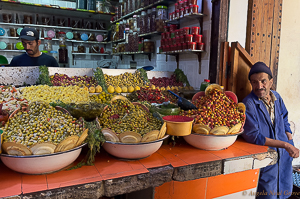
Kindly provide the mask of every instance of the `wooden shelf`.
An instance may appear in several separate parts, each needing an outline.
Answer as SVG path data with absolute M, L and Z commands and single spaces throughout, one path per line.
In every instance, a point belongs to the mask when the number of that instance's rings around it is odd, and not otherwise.
M 17 52 L 22 53 L 27 51 L 23 50 L 7 50 L 3 49 L 5 50 L 0 50 L 0 52 Z

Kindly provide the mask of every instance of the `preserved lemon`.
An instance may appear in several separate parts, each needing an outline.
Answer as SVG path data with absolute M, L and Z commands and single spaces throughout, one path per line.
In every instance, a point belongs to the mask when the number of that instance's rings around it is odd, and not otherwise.
M 134 91 L 134 88 L 131 86 L 128 87 L 128 92 L 131 93 Z
M 122 92 L 125 93 L 129 92 L 128 91 L 127 87 L 123 86 L 122 88 Z
M 99 85 L 98 85 L 95 90 L 96 93 L 101 93 L 102 91 L 102 87 Z
M 109 94 L 110 93 L 114 93 L 115 90 L 113 86 L 109 86 L 108 89 Z
M 95 87 L 90 87 L 89 89 L 89 93 L 95 93 Z
M 117 93 L 121 93 L 122 91 L 122 90 L 118 85 L 115 89 L 116 94 Z
M 140 88 L 141 87 L 137 86 L 135 87 L 135 91 L 140 90 Z

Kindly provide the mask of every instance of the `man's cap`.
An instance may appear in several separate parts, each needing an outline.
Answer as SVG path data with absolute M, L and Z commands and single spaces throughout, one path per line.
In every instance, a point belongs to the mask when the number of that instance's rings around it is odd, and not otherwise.
M 251 76 L 251 75 L 256 73 L 260 73 L 263 72 L 271 76 L 271 78 L 273 78 L 272 73 L 270 69 L 265 63 L 261 62 L 257 62 L 251 67 L 248 77 L 249 81 Z
M 39 39 L 39 35 L 36 29 L 34 28 L 23 28 L 20 33 L 19 39 L 23 39 L 31 41 L 38 39 Z

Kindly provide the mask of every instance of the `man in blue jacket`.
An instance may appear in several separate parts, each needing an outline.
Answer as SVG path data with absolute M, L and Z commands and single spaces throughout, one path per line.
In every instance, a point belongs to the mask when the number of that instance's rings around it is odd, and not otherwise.
M 287 198 L 291 195 L 293 187 L 292 170 L 292 159 L 299 157 L 299 150 L 293 145 L 292 134 L 288 120 L 288 112 L 280 95 L 276 91 L 270 90 L 273 83 L 272 74 L 268 66 L 262 62 L 257 62 L 252 66 L 248 77 L 252 86 L 252 92 L 242 101 L 246 106 L 246 119 L 243 136 L 246 141 L 255 144 L 268 146 L 278 152 L 278 160 L 276 164 L 260 169 L 260 174 L 257 191 L 257 198 L 275 199 L 278 198 L 283 199 Z

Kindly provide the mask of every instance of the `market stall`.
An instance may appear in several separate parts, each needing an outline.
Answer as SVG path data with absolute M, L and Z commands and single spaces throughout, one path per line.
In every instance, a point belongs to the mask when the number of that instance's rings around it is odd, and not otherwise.
M 135 70 L 85 69 L 77 69 L 34 67 L 21 67 L 19 68 L 2 68 L 1 76 L 10 78 L 3 78 L 1 84 L 9 85 L 13 80 L 16 86 L 2 86 L 2 97 L 9 93 L 19 100 L 24 99 L 14 110 L 10 110 L 10 120 L 2 127 L 3 148 L 1 170 L 5 171 L 5 175 L 14 176 L 10 182 L 4 176 L 1 197 L 7 197 L 17 195 L 37 197 L 46 194 L 55 197 L 66 194 L 76 198 L 98 198 L 102 196 L 110 197 L 141 191 L 142 195 L 146 189 L 153 189 L 155 198 L 166 197 L 166 192 L 176 187 L 180 190 L 190 186 L 190 194 L 209 198 L 234 194 L 243 194 L 245 190 L 254 199 L 260 168 L 277 163 L 277 155 L 275 151 L 269 151 L 267 147 L 254 146 L 237 137 L 242 131 L 245 107 L 239 103 L 233 92 L 224 92 L 218 84 L 208 85 L 205 91 L 197 92 L 191 100 L 185 103 L 194 103 L 195 109 L 183 110 L 187 104 L 180 104 L 177 98 L 165 90 L 173 90 L 174 94 L 187 89 L 186 82 L 176 81 L 176 75 L 183 74 L 177 71 L 173 73 Z M 70 122 L 70 127 L 59 128 L 63 123 L 64 119 L 54 122 L 56 114 Z M 118 92 L 116 87 L 125 87 L 129 89 L 131 80 L 135 91 Z M 242 176 L 246 183 L 234 187 L 232 183 L 239 184 L 237 176 Z M 99 96 L 92 106 L 80 106 L 95 98 Z M 232 187 L 224 189 L 223 182 L 231 183 Z M 37 147 L 38 144 L 49 142 L 55 144 Z M 42 125 L 37 129 L 35 121 L 39 121 Z M 25 133 L 20 125 L 24 126 L 30 133 Z M 212 100 L 221 105 L 207 104 Z M 119 77 L 129 79 L 126 81 L 118 81 Z M 55 86 L 48 86 L 47 83 L 60 84 Z M 203 192 L 197 191 L 199 186 L 203 188 Z M 182 195 L 173 193 L 172 198 Z M 107 94 L 102 94 L 104 89 L 108 89 Z M 110 86 L 114 88 L 113 92 L 108 90 Z M 81 111 L 75 115 L 75 108 Z M 49 126 L 50 130 L 44 129 L 43 126 Z M 142 82 L 134 78 L 143 78 Z M 31 113 L 34 120 L 29 120 Z M 96 75 L 104 75 L 101 79 Z M 97 87 L 103 89 L 96 92 Z M 143 72 L 147 77 L 140 76 Z M 73 158 L 67 161 L 67 156 Z M 48 114 L 47 119 L 42 119 Z M 89 88 L 95 87 L 95 91 Z M 159 97 L 163 97 L 161 102 Z

